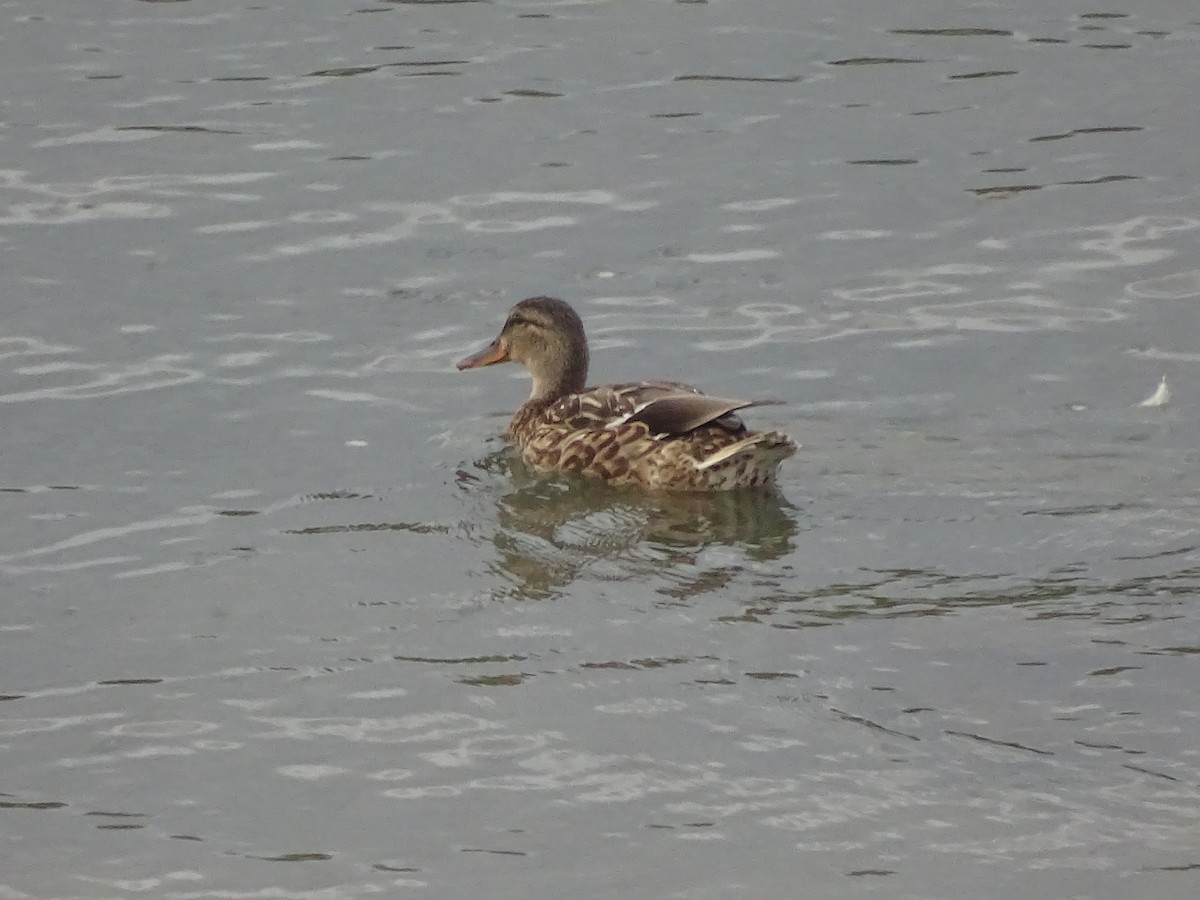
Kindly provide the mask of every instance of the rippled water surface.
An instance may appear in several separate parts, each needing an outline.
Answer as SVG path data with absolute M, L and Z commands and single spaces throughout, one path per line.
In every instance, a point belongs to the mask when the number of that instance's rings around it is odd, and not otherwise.
M 1191 898 L 1200 893 L 1200 574 L 1197 106 L 1200 11 L 1187 0 L 1100 7 L 1058 2 L 518 2 L 0 0 L 0 898 L 498 898 L 960 897 Z M 594 378 L 677 377 L 725 394 L 784 398 L 747 416 L 805 444 L 783 468 L 781 496 L 655 497 L 529 474 L 504 447 L 503 425 L 528 388 L 515 371 L 454 372 L 453 361 L 492 336 L 512 302 L 542 292 L 575 301 L 592 334 Z

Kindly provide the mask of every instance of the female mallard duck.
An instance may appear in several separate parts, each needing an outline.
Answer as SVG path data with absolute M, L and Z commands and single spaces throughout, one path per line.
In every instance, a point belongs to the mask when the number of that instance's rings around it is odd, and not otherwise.
M 496 339 L 488 347 L 458 363 L 460 371 L 512 360 L 524 365 L 534 380 L 530 397 L 513 416 L 507 430 L 520 449 L 525 462 L 535 469 L 574 472 L 602 478 L 614 484 L 635 484 L 651 488 L 709 491 L 772 485 L 780 462 L 794 453 L 797 445 L 781 432 L 750 433 L 735 412 L 760 402 L 707 396 L 687 384 L 656 381 L 585 387 L 590 357 L 582 321 L 567 302 L 549 297 L 534 297 L 515 305 Z

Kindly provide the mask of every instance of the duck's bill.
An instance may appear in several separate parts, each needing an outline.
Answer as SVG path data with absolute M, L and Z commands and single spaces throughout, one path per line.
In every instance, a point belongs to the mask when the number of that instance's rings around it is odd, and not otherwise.
M 507 350 L 499 346 L 499 342 L 494 342 L 477 353 L 463 359 L 457 363 L 457 369 L 462 370 L 492 365 L 510 360 Z

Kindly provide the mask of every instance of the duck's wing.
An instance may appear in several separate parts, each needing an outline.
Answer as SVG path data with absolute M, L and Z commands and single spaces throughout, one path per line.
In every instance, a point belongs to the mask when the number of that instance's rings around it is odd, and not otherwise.
M 627 422 L 644 422 L 653 435 L 671 436 L 684 434 L 708 424 L 717 425 L 731 432 L 741 432 L 745 427 L 740 418 L 734 414 L 738 410 L 755 405 L 755 401 L 716 397 L 700 394 L 673 394 L 654 398 L 640 403 L 629 413 L 614 420 L 608 427 L 616 427 Z
M 735 412 L 746 407 L 778 401 L 754 401 L 710 396 L 689 385 L 673 382 L 638 382 L 596 387 L 564 398 L 555 405 L 553 417 L 574 428 L 597 428 L 614 429 L 628 423 L 644 423 L 651 434 L 658 436 L 671 436 L 685 434 L 705 425 L 714 424 L 736 434 L 745 431 L 745 426 Z

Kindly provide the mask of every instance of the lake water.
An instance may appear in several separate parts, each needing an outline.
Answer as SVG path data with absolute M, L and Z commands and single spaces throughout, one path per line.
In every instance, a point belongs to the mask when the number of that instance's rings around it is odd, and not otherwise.
M 1199 248 L 1200 10 L 1188 0 L 1133 4 L 868 2 L 516 2 L 0 0 L 0 898 L 713 898 L 1191 898 L 1200 894 L 1200 555 Z M 492 337 L 512 302 L 542 292 L 572 300 L 590 328 L 596 381 L 671 376 L 726 395 L 783 398 L 746 419 L 794 435 L 805 446 L 781 471 L 781 496 L 655 497 L 529 474 L 505 448 L 504 423 L 529 388 L 517 371 L 454 372 L 453 361 Z

